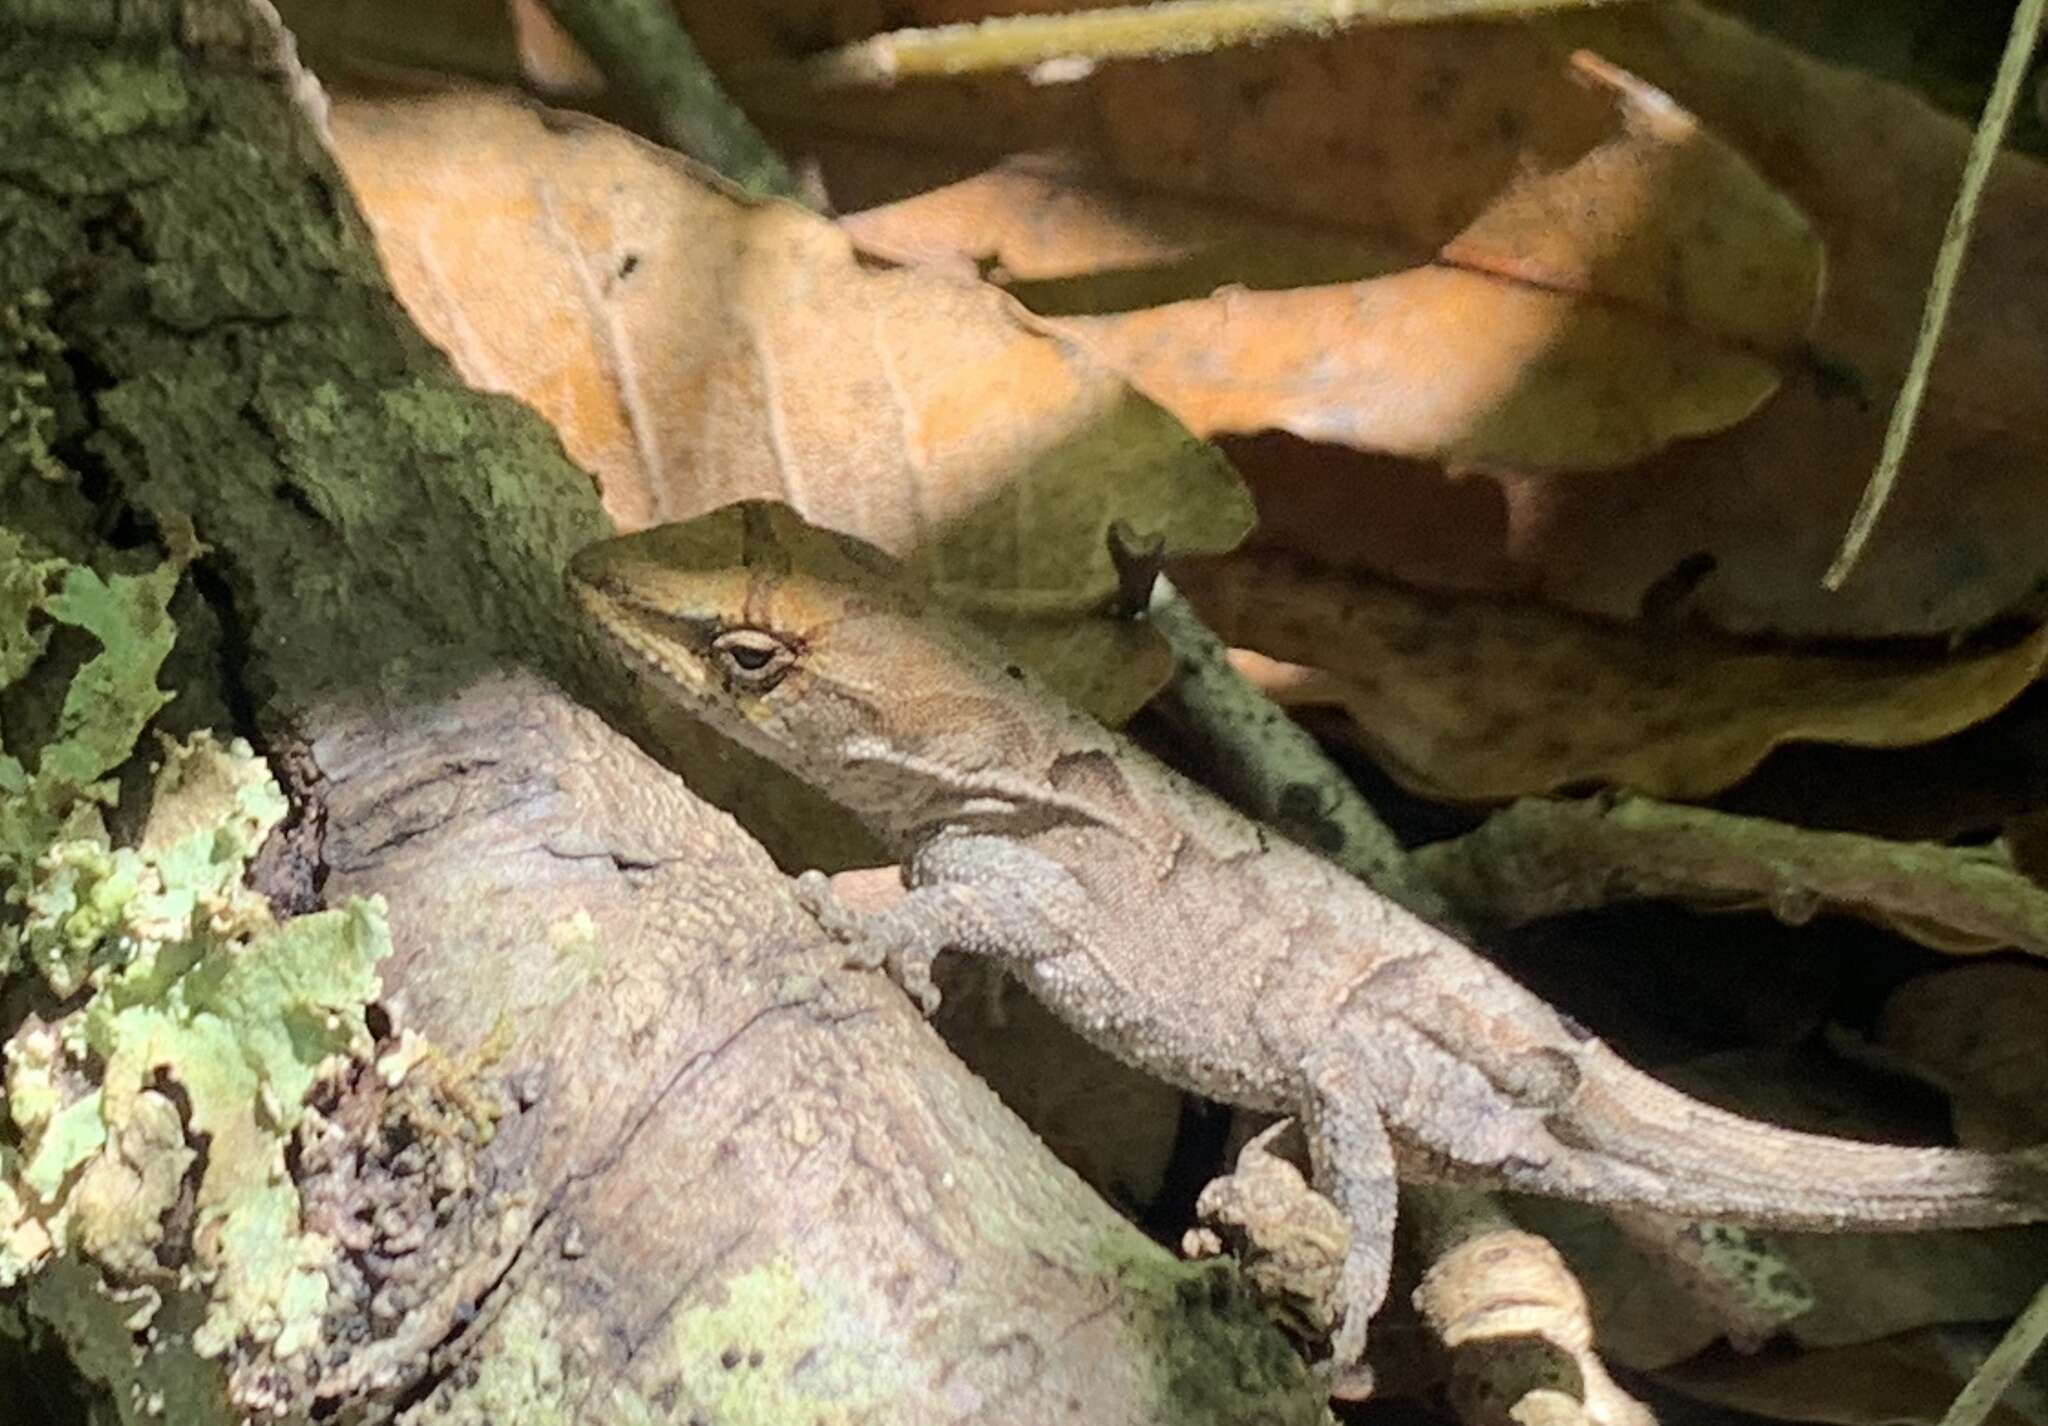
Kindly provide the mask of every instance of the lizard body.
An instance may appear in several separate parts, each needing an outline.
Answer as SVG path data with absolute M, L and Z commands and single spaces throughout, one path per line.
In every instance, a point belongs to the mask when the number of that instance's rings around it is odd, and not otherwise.
M 1779 1129 L 1703 1104 L 1638 1071 L 1464 945 L 1311 853 L 1254 823 L 1045 690 L 987 638 L 909 583 L 880 551 L 807 525 L 781 505 L 750 502 L 592 547 L 574 559 L 569 582 L 597 629 L 669 698 L 844 804 L 903 855 L 906 900 L 886 912 L 854 919 L 807 873 L 806 896 L 832 930 L 882 950 L 901 981 L 930 1005 L 930 961 L 945 946 L 998 958 L 1084 1036 L 1165 1079 L 1228 1102 L 1300 1116 L 1318 1184 L 1351 1226 L 1333 1364 L 1352 1365 L 1387 1286 L 1397 1177 L 1466 1182 L 1770 1227 L 1894 1229 L 1991 1225 L 2048 1218 L 2048 1163 L 2040 1153 L 1889 1147 Z

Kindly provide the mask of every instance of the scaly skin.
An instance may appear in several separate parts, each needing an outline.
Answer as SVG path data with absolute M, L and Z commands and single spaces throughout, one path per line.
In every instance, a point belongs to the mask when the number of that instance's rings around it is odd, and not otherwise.
M 570 587 L 611 646 L 686 710 L 826 792 L 899 850 L 910 895 L 892 911 L 857 919 L 836 907 L 814 873 L 802 885 L 826 925 L 888 963 L 907 988 L 931 1005 L 929 962 L 943 946 L 998 958 L 1076 1029 L 1121 1058 L 1182 1086 L 1237 1104 L 1298 1114 L 1309 1136 L 1318 1186 L 1344 1210 L 1353 1228 L 1332 1364 L 1353 1365 L 1386 1289 L 1397 1176 L 1487 1184 L 1575 1199 L 1776 1227 L 1900 1229 L 1992 1225 L 2048 1218 L 2048 1165 L 2039 1154 L 1880 1146 L 1786 1131 L 1704 1105 L 1635 1070 L 1462 944 L 1296 845 L 1265 830 L 1045 691 L 978 631 L 933 605 L 878 550 L 805 524 L 782 505 L 751 502 L 591 547 L 573 560 Z

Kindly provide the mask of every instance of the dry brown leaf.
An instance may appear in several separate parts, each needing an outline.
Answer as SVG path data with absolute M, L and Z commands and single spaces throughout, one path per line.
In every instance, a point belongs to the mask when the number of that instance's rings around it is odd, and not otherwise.
M 1663 1370 L 1656 1377 L 1664 1386 L 1698 1399 L 1782 1420 L 1856 1426 L 1932 1426 L 1943 1419 L 1946 1409 L 1966 1379 L 1966 1368 L 1939 1332 L 1929 1331 L 1830 1350 L 1745 1359 L 1722 1355 Z M 1986 1426 L 2039 1426 L 2034 1417 L 2002 1403 L 1985 1418 Z
M 2026 1305 L 2048 1268 L 2048 1236 L 2038 1229 L 2008 1228 L 1899 1234 L 1766 1234 L 1763 1243 L 1785 1278 L 1811 1294 L 1812 1307 L 1785 1325 L 1784 1336 L 1808 1349 L 1831 1349 L 1887 1339 L 1928 1326 L 2009 1317 Z M 1725 1336 L 1713 1304 L 1658 1255 L 1647 1252 L 1604 1214 L 1557 1200 L 1516 1199 L 1514 1217 L 1558 1246 L 1593 1301 L 1600 1349 L 1609 1360 L 1639 1370 L 1663 1369 L 1712 1347 Z
M 1060 324 L 1198 431 L 1210 435 L 1281 429 L 1313 440 L 1460 463 L 1560 470 L 1607 467 L 1636 460 L 1679 438 L 1716 431 L 1752 413 L 1777 386 L 1777 373 L 1769 362 L 1612 309 L 1454 269 L 1432 267 L 1364 283 L 1276 292 L 1224 291 L 1208 299 L 1114 317 L 1067 319 Z
M 1521 562 L 1543 569 L 1546 591 L 1581 607 L 1611 607 L 1632 573 L 1651 578 L 1698 549 L 1718 561 L 1698 606 L 1728 628 L 1853 633 L 1944 631 L 1971 626 L 2008 607 L 2040 581 L 2048 548 L 2048 502 L 2041 499 L 2041 474 L 2048 464 L 2048 354 L 2048 285 L 2040 282 L 2040 235 L 2048 221 L 2048 166 L 2014 153 L 2002 158 L 1989 183 L 1899 492 L 1849 587 L 1829 593 L 1816 580 L 1867 477 L 1916 334 L 1928 279 L 1960 174 L 1971 127 L 1900 90 L 1800 56 L 1699 5 L 1641 7 L 1632 25 L 1563 21 L 1558 28 L 1677 93 L 1813 215 L 1829 250 L 1829 295 L 1813 341 L 1828 367 L 1782 393 L 1757 423 L 1663 458 L 1647 475 L 1686 494 L 1614 539 L 1615 523 L 1640 506 L 1639 492 L 1532 490 L 1519 514 Z
M 845 220 L 862 246 L 899 259 L 986 264 L 1035 308 L 1069 314 L 1061 323 L 1203 435 L 1281 429 L 1320 441 L 1452 461 L 1537 469 L 1607 468 L 1748 416 L 1775 388 L 1780 372 L 1765 353 L 1789 349 L 1801 339 L 1818 297 L 1821 253 L 1803 217 L 1663 95 L 1585 54 L 1573 71 L 1607 98 L 1606 131 L 1581 137 L 1586 99 L 1560 77 L 1550 107 L 1498 117 L 1492 147 L 1527 158 L 1437 250 L 1413 249 L 1375 228 L 1350 233 L 1231 205 L 1119 188 L 1115 175 L 1052 162 L 1015 162 Z M 1300 84 L 1299 59 L 1267 51 L 1232 58 L 1238 69 L 1266 66 L 1263 83 Z M 1412 64 L 1394 82 L 1438 86 L 1444 79 Z M 1545 152 L 1560 132 L 1587 144 L 1568 156 Z M 1496 173 L 1498 153 L 1480 153 L 1465 161 Z M 1108 92 L 1104 105 L 1135 102 Z
M 1265 287 L 1378 275 L 1438 258 L 1534 285 L 1591 292 L 1604 303 L 1655 313 L 1770 350 L 1797 338 L 1812 314 L 1818 257 L 1802 219 L 1736 155 L 1690 125 L 1682 111 L 1596 63 L 1595 83 L 1573 82 L 1563 48 L 1522 24 L 1444 24 L 1349 31 L 1160 62 L 1105 65 L 1074 84 L 1035 85 L 1018 76 L 907 84 L 885 94 L 841 92 L 813 101 L 770 91 L 751 95 L 797 154 L 815 153 L 841 206 L 863 209 L 984 171 L 1013 155 L 1058 152 L 1070 161 L 1071 201 L 1050 210 L 1032 206 L 1043 190 L 958 189 L 971 210 L 939 225 L 956 233 L 923 251 L 1001 258 L 1024 278 L 1158 268 L 1188 275 L 1173 297 L 1200 297 L 1219 282 L 1252 280 Z M 775 53 L 793 31 L 815 46 L 858 37 L 884 23 L 873 8 L 777 0 L 740 8 L 688 0 L 679 5 L 706 51 L 722 58 L 743 92 L 747 61 Z M 996 7 L 916 0 L 889 7 L 886 24 L 936 23 Z
M 381 72 L 440 70 L 510 83 L 520 77 L 522 47 L 508 19 L 506 0 L 438 0 L 424 5 L 415 0 L 277 0 L 277 11 L 308 61 L 320 66 L 324 77 L 332 66 Z
M 2013 1317 L 2025 1306 L 2048 1273 L 2048 1233 L 2036 1226 L 1910 1234 L 1785 1235 L 1775 1239 L 1815 1292 L 1815 1310 L 1791 1324 L 1791 1335 L 1804 1345 L 1821 1349 L 1871 1340 L 1925 1324 L 1998 1320 Z
M 1080 84 L 1034 87 L 1020 80 L 907 85 L 886 96 L 836 94 L 818 107 L 837 139 L 808 142 L 798 116 L 781 130 L 794 152 L 817 151 L 842 203 L 881 201 L 936 180 L 943 152 L 956 179 L 1013 152 L 1067 148 L 1137 192 L 1163 193 L 1310 227 L 1383 235 L 1385 247 L 1433 253 L 1514 184 L 1520 164 L 1559 169 L 1598 144 L 1602 118 L 1587 97 L 1555 93 L 1561 54 L 1585 46 L 1668 93 L 1811 218 L 1825 243 L 1829 278 L 1812 359 L 1758 415 L 1720 436 L 1684 443 L 1626 471 L 1508 482 L 1488 519 L 1472 523 L 1472 481 L 1406 479 L 1398 497 L 1373 488 L 1386 465 L 1362 455 L 1298 518 L 1288 507 L 1307 478 L 1272 441 L 1245 452 L 1249 464 L 1266 522 L 1297 548 L 1432 586 L 1541 591 L 1546 599 L 1610 618 L 1634 618 L 1644 594 L 1698 555 L 1711 567 L 1693 602 L 1707 620 L 1735 632 L 1867 636 L 1969 629 L 2023 597 L 2048 566 L 2048 506 L 2038 487 L 2048 456 L 2048 286 L 2034 279 L 2048 213 L 2048 169 L 2011 155 L 1994 170 L 1904 482 L 1856 579 L 1831 595 L 1819 583 L 1877 452 L 1891 397 L 1908 359 L 1934 254 L 1960 174 L 1968 127 L 1898 89 L 1803 56 L 1698 3 L 1679 0 L 1516 24 L 1381 28 L 1197 59 L 1108 66 Z M 932 6 L 818 8 L 785 0 L 769 7 L 685 5 L 695 29 L 738 59 L 793 30 L 820 44 L 935 15 Z M 1620 265 L 1653 275 L 1655 251 L 1630 252 Z
M 1909 1233 L 1768 1233 L 1759 1246 L 1777 1266 L 1759 1265 L 1767 1275 L 1780 1272 L 1811 1302 L 1784 1324 L 1781 1335 L 1807 1348 L 1842 1348 L 1946 1323 L 1993 1320 L 2015 1314 L 2030 1299 L 2048 1268 L 2048 1231 L 2036 1226 Z M 1559 1246 L 1593 1300 L 1602 1350 L 1611 1359 L 1645 1371 L 1672 1366 L 1721 1340 L 1724 1329 L 1713 1302 L 1643 1236 L 1582 1205 L 1533 1198 L 1515 1200 L 1515 1216 Z M 1721 1053 L 1659 1068 L 1660 1077 L 1724 1107 L 1800 1130 L 1896 1143 L 1923 1140 L 1940 1130 L 1880 1076 L 1830 1073 L 1808 1050 L 1749 1049 Z
M 1283 705 L 1341 707 L 1357 740 L 1399 781 L 1418 792 L 1451 800 L 1499 800 L 1592 781 L 1668 797 L 1703 797 L 1740 779 L 1781 742 L 1801 739 L 1878 746 L 1924 742 L 1973 723 L 2007 703 L 2037 675 L 2048 652 L 2048 629 L 2003 649 L 1940 660 L 1878 654 L 1861 656 L 1760 649 L 1707 633 L 1608 626 L 1531 604 L 1425 594 L 1381 581 L 1309 569 L 1286 556 L 1258 551 L 1196 563 L 1176 572 L 1185 592 L 1226 640 L 1250 650 L 1239 666 Z
M 811 519 L 881 544 L 994 623 L 1023 612 L 1048 676 L 1112 719 L 1127 715 L 1153 688 L 1165 665 L 1146 631 L 1086 617 L 1117 587 L 1103 532 L 1117 518 L 1175 550 L 1227 549 L 1246 529 L 1249 505 L 1225 462 L 1071 342 L 1039 332 L 994 288 L 937 274 L 865 266 L 831 223 L 791 205 L 738 201 L 683 161 L 598 122 L 547 114 L 500 96 L 466 93 L 419 99 L 337 102 L 334 141 L 402 301 L 475 386 L 522 396 L 554 424 L 572 456 L 594 473 L 622 530 L 683 518 L 747 495 L 783 498 Z
M 1813 1293 L 1814 1307 L 1788 1324 L 1788 1336 L 1809 1348 L 1843 1347 L 1943 1323 L 1987 1321 L 2013 1316 L 2026 1304 L 2048 1272 L 2048 1227 L 2028 1226 L 1909 1233 L 1773 1232 L 1768 1239 Z M 1893 1143 L 1929 1141 L 1941 1135 L 1940 1121 L 1886 1077 L 1842 1069 L 1833 1073 L 1807 1048 L 1729 1050 L 1665 1067 L 1664 1075 L 1689 1092 L 1749 1115 L 1804 1131 Z
M 1959 735 L 1909 751 L 1871 752 L 1809 744 L 1774 755 L 1765 775 L 1745 782 L 1718 803 L 1725 811 L 1827 830 L 1852 831 L 1898 841 L 1971 842 L 1999 829 L 2017 871 L 2048 887 L 2043 862 L 2034 853 L 2027 831 L 2048 799 L 2048 690 L 2038 684 L 1995 717 Z
M 605 88 L 605 78 L 549 11 L 544 0 L 500 0 L 517 45 L 521 77 L 538 92 L 553 97 L 600 94 Z
M 1900 90 L 1801 56 L 1698 4 L 1670 3 L 1545 24 L 1563 42 L 1588 44 L 1668 91 L 1763 170 L 1813 219 L 1827 245 L 1829 276 L 1811 364 L 1752 419 L 1718 436 L 1679 445 L 1626 472 L 1507 480 L 1482 518 L 1474 519 L 1475 483 L 1408 470 L 1384 488 L 1384 465 L 1309 461 L 1272 442 L 1232 450 L 1256 490 L 1267 539 L 1428 585 L 1540 592 L 1548 600 L 1609 618 L 1634 618 L 1646 592 L 1689 565 L 1702 572 L 1688 607 L 1722 629 L 1810 637 L 1930 633 L 1972 628 L 2024 598 L 2048 569 L 2048 505 L 2039 488 L 2048 460 L 2047 286 L 2039 281 L 2039 233 L 2048 227 L 2048 166 L 2009 154 L 1995 168 L 1903 478 L 1857 574 L 1840 593 L 1819 584 L 1880 448 L 1890 405 L 1911 350 L 1929 273 L 1961 170 L 1969 127 Z M 1375 518 L 1398 501 L 1397 523 Z
M 1988 1148 L 2014 1148 L 2048 1141 L 2048 1058 L 2041 1053 L 2041 1026 L 2048 1021 L 2048 973 L 2033 965 L 1994 963 L 1946 970 L 1917 977 L 1903 985 L 1887 1000 L 1875 1033 L 1881 1046 L 1917 1072 L 1940 1084 L 1952 1098 L 1958 1138 L 1963 1142 Z

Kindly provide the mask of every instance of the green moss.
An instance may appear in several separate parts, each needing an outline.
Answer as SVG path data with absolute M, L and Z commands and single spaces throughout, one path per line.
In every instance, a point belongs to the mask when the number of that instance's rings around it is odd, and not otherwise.
M 1312 1379 L 1308 1367 L 1255 1302 L 1230 1262 L 1184 1263 L 1148 1246 L 1131 1253 L 1131 1238 L 1105 1239 L 1101 1267 L 1117 1280 L 1133 1357 L 1155 1365 L 1154 1394 L 1159 1404 L 1158 1419 L 1188 1426 L 1231 1426 L 1248 1421 L 1322 1426 L 1330 1420 L 1325 1394 Z
M 34 95 L 16 93 L 15 102 L 40 103 L 43 119 L 61 130 L 87 142 L 101 142 L 183 122 L 191 113 L 190 96 L 176 70 L 159 64 L 139 63 L 129 57 L 107 56 L 93 63 L 76 66 L 51 75 L 45 93 Z
M 52 371 L 60 364 L 62 344 L 43 319 L 50 304 L 47 292 L 31 289 L 0 308 L 0 490 L 33 488 L 31 483 L 62 482 L 69 474 L 51 449 L 58 425 L 54 407 Z
M 61 268 L 68 255 L 67 244 L 74 239 L 74 230 L 59 207 L 46 199 L 9 186 L 0 186 L 0 272 L 7 273 L 10 287 L 20 290 L 36 290 L 44 278 Z

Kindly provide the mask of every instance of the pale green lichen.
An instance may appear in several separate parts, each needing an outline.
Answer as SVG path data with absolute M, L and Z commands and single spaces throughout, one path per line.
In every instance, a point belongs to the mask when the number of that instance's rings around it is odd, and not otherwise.
M 865 1340 L 872 1328 L 857 1310 L 841 1311 L 815 1291 L 792 1260 L 778 1257 L 727 1280 L 721 1300 L 676 1311 L 663 1333 L 665 1354 L 679 1391 L 709 1418 L 742 1426 L 793 1421 L 821 1423 L 870 1419 L 885 1412 L 902 1384 L 876 1376 L 877 1359 Z
M 339 1058 L 370 1055 L 362 1008 L 379 992 L 374 966 L 389 949 L 381 907 L 370 902 L 274 924 L 264 901 L 240 885 L 247 860 L 286 811 L 282 797 L 244 744 L 222 748 L 203 734 L 167 757 L 140 847 L 115 851 L 70 841 L 42 859 L 30 896 L 24 941 L 82 952 L 91 996 L 61 1021 L 27 1027 L 7 1046 L 7 1100 L 24 1152 L 9 1174 L 17 1248 L 0 1255 L 0 1277 L 15 1279 L 53 1254 L 90 1242 L 100 1260 L 140 1261 L 182 1185 L 144 1172 L 202 1135 L 209 1149 L 195 1195 L 194 1260 L 179 1271 L 177 1287 L 205 1290 L 210 1307 L 193 1343 L 206 1356 L 248 1339 L 285 1356 L 310 1341 L 325 1303 L 328 1241 L 300 1231 L 298 1197 L 285 1170 L 284 1151 L 317 1076 Z M 183 1092 L 183 1121 L 161 1114 L 166 1080 Z
M 459 1385 L 451 1384 L 433 1404 L 433 1417 L 440 1426 L 492 1426 L 513 1421 L 525 1426 L 565 1426 L 575 1420 L 605 1420 L 621 1426 L 635 1418 L 655 1419 L 625 1384 L 613 1383 L 613 1409 L 584 1413 L 577 1410 L 558 1329 L 558 1310 L 529 1296 L 520 1296 L 506 1306 L 492 1326 L 492 1349 L 479 1355 L 474 1373 Z
M 173 560 L 143 574 L 103 576 L 89 568 L 38 556 L 18 534 L 0 526 L 0 679 L 10 684 L 28 675 L 47 647 L 50 623 L 71 625 L 93 635 L 101 649 L 70 678 L 53 733 L 36 755 L 32 772 L 19 753 L 0 745 L 0 905 L 24 903 L 36 865 L 66 841 L 106 846 L 101 812 L 115 797 L 110 775 L 131 755 L 146 724 L 171 698 L 155 682 L 176 635 L 167 608 L 183 567 Z M 84 925 L 59 929 L 45 946 L 60 976 L 77 968 L 77 954 L 61 949 L 68 933 L 88 934 Z M 22 952 L 23 930 L 0 919 L 0 976 L 11 970 Z M 97 850 L 69 854 L 102 881 L 114 868 L 99 865 Z M 76 891 L 52 885 L 49 895 L 74 898 L 72 910 L 92 914 Z M 77 987 L 52 983 L 61 996 Z
M 26 897 L 28 915 L 19 933 L 18 953 L 40 972 L 55 993 L 68 998 L 84 983 L 93 955 L 104 947 L 110 954 L 121 955 L 130 947 L 128 939 L 120 934 L 121 924 L 149 869 L 130 849 L 115 849 L 96 839 L 72 838 L 56 843 L 40 858 Z
M 32 676 L 53 621 L 86 630 L 101 647 L 70 679 L 52 730 L 31 758 L 0 750 L 0 883 L 13 910 L 0 931 L 0 971 L 32 969 L 67 1003 L 64 1015 L 26 1019 L 1 1049 L 8 1134 L 0 1134 L 0 1283 L 24 1283 L 26 1310 L 71 1346 L 77 1366 L 109 1387 L 124 1419 L 141 1419 L 177 1402 L 223 1401 L 220 1372 L 202 1359 L 258 1351 L 284 1358 L 318 1341 L 334 1243 L 306 1230 L 285 1155 L 317 1080 L 373 1053 L 365 1018 L 390 941 L 381 904 L 367 901 L 278 923 L 265 899 L 243 885 L 250 860 L 289 809 L 264 763 L 239 741 L 223 746 L 206 733 L 164 747 L 145 822 L 134 846 L 112 846 L 100 811 L 114 802 L 113 773 L 133 755 L 149 718 L 169 700 L 155 680 L 176 633 L 166 612 L 180 566 L 109 577 L 60 560 L 30 560 L 24 542 L 0 529 L 0 655 L 11 678 Z M 191 1252 L 173 1265 L 159 1259 L 168 1216 L 182 1205 L 193 1216 L 180 1235 Z

